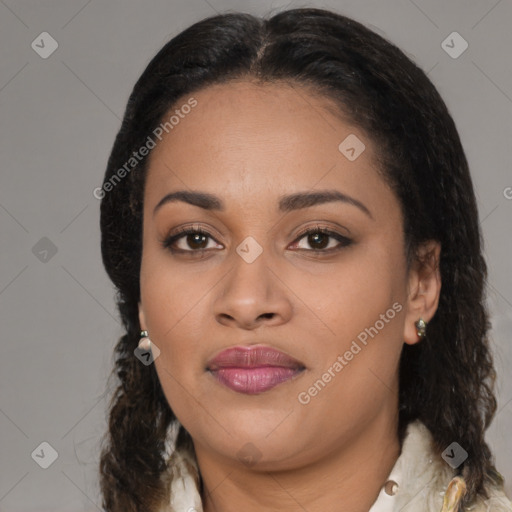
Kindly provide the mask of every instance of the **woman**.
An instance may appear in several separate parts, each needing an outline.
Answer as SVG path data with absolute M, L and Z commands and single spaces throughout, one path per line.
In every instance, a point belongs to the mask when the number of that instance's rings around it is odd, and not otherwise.
M 227 14 L 200 21 L 167 43 L 149 64 L 135 86 L 109 160 L 102 191 L 101 218 L 103 263 L 118 292 L 118 303 L 126 332 L 117 345 L 115 374 L 120 381 L 111 403 L 109 429 L 101 459 L 101 485 L 106 511 L 162 511 L 301 510 L 399 511 L 512 510 L 484 437 L 496 408 L 493 386 L 495 376 L 487 338 L 489 325 L 484 293 L 486 274 L 475 198 L 465 155 L 448 109 L 425 74 L 396 47 L 351 19 L 320 9 L 296 9 L 279 13 L 266 21 L 246 14 Z

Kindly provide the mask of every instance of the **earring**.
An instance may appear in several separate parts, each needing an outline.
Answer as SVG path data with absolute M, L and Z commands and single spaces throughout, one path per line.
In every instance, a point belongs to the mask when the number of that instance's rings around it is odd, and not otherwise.
M 148 336 L 148 331 L 144 330 L 143 329 L 140 333 L 140 339 L 138 345 L 138 347 L 144 350 L 149 350 L 151 347 L 151 341 Z
M 418 335 L 420 339 L 424 339 L 426 335 L 426 332 L 427 324 L 420 316 L 420 319 L 414 323 L 417 331 L 417 335 Z

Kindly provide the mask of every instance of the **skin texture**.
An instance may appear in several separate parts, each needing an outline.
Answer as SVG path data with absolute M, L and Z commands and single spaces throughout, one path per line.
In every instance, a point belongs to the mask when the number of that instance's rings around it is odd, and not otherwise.
M 427 323 L 436 312 L 441 284 L 438 268 L 440 245 L 431 241 L 422 251 L 432 255 L 430 266 L 407 269 L 401 211 L 397 198 L 377 173 L 372 143 L 368 136 L 328 111 L 329 101 L 301 88 L 279 83 L 262 85 L 243 81 L 209 87 L 194 94 L 198 104 L 151 152 L 144 198 L 143 250 L 139 315 L 141 326 L 162 352 L 154 362 L 169 405 L 192 437 L 206 491 L 203 497 L 206 512 L 280 510 L 297 511 L 338 510 L 367 511 L 375 500 L 401 450 L 397 437 L 398 411 L 398 363 L 403 344 L 419 342 L 414 323 L 421 316 Z M 297 377 L 259 395 L 242 395 L 222 385 L 205 369 L 209 359 L 229 346 L 267 344 L 301 361 L 306 369 Z M 306 404 L 300 403 L 298 394 L 308 390 L 350 347 L 359 334 L 385 315 L 395 302 L 403 307 L 355 356 Z M 277 210 L 279 197 L 293 193 L 335 189 L 365 204 L 372 217 L 348 202 L 330 202 L 284 213 Z M 224 211 L 210 211 L 179 201 L 166 203 L 154 213 L 155 206 L 166 194 L 179 190 L 202 191 L 217 195 L 224 203 Z M 199 227 L 211 234 L 205 239 L 184 236 L 173 244 L 187 253 L 173 253 L 161 243 L 179 227 Z M 349 161 L 337 148 L 349 134 L 355 134 L 367 147 L 355 161 Z M 300 236 L 302 228 L 325 227 L 353 241 L 336 252 L 328 249 L 341 245 L 335 238 Z M 249 264 L 235 250 L 248 235 L 254 238 L 264 251 Z M 240 457 L 253 452 L 254 463 L 246 464 Z

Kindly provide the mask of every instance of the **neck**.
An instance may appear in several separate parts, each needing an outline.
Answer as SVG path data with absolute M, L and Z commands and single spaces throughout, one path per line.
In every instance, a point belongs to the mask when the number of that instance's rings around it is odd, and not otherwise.
M 400 453 L 400 446 L 397 433 L 398 418 L 377 418 L 372 423 L 327 456 L 308 465 L 293 470 L 261 471 L 246 467 L 238 463 L 223 463 L 203 450 L 196 451 L 199 468 L 203 482 L 203 504 L 204 512 L 231 512 L 243 510 L 249 512 L 259 512 L 264 509 L 269 512 L 285 510 L 292 512 L 335 510 L 348 510 L 356 512 L 368 512 L 386 481 Z

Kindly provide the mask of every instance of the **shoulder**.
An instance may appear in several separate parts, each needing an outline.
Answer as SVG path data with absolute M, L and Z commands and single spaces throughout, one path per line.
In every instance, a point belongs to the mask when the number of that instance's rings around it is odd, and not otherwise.
M 471 509 L 471 512 L 512 512 L 512 503 L 501 489 L 495 488 L 489 489 L 489 497 L 487 500 L 479 499 Z
M 400 476 L 403 485 L 397 496 L 397 509 L 406 512 L 456 512 L 465 490 L 465 482 L 460 476 L 456 476 L 454 469 L 434 450 L 433 439 L 431 433 L 423 423 L 417 421 L 409 424 L 402 448 L 402 452 L 393 471 Z M 489 498 L 485 500 L 480 498 L 468 509 L 472 512 L 512 512 L 512 504 L 501 489 L 493 487 L 488 490 Z

